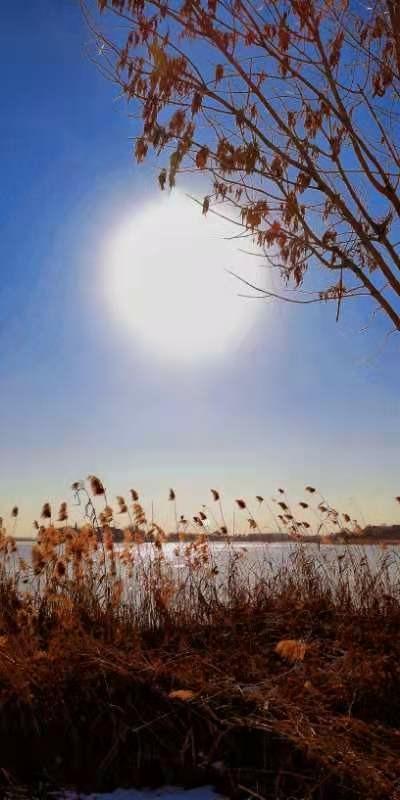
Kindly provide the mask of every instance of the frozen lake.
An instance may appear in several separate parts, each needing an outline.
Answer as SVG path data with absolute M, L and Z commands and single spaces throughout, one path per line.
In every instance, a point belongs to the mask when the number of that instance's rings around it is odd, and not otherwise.
M 325 565 L 339 565 L 352 564 L 353 571 L 357 564 L 368 564 L 373 571 L 385 562 L 392 575 L 400 569 L 400 546 L 395 544 L 382 547 L 378 544 L 364 545 L 337 545 L 306 543 L 300 545 L 296 543 L 275 543 L 239 542 L 231 544 L 210 542 L 211 557 L 223 576 L 225 568 L 229 560 L 235 559 L 238 570 L 255 576 L 268 570 L 275 571 L 294 560 L 300 548 L 323 569 Z M 188 565 L 188 553 L 189 543 L 168 543 L 163 544 L 162 551 L 164 558 L 165 568 L 175 571 L 185 570 Z M 133 549 L 137 566 L 158 557 L 159 551 L 151 544 L 130 545 Z M 23 542 L 18 541 L 18 555 L 29 563 L 31 556 L 32 541 Z M 114 549 L 118 552 L 123 550 L 124 545 L 116 544 Z

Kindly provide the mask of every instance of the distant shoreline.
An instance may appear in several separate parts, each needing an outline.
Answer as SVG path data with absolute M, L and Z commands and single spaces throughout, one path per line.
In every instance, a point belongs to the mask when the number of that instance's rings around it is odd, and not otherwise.
M 228 535 L 217 533 L 211 533 L 203 532 L 209 541 L 219 543 L 227 542 L 244 544 L 248 543 L 269 544 L 273 543 L 292 544 L 296 541 L 307 544 L 342 545 L 348 544 L 355 545 L 365 544 L 386 545 L 400 545 L 400 525 L 367 525 L 360 534 L 344 531 L 322 537 L 315 535 L 305 535 L 297 540 L 282 532 L 270 533 L 256 533 Z M 195 542 L 199 537 L 199 533 L 185 533 L 184 535 L 175 533 L 167 533 L 166 543 Z M 18 543 L 30 544 L 38 541 L 33 537 L 14 537 Z M 124 531 L 116 528 L 114 532 L 114 541 L 119 544 L 124 538 Z M 146 541 L 153 541 L 149 537 Z

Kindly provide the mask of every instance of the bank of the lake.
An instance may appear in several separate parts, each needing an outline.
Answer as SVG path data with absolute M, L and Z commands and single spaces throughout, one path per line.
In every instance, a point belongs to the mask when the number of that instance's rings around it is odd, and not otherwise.
M 399 779 L 398 744 L 400 737 L 400 580 L 398 548 L 248 543 L 210 543 L 204 536 L 187 543 L 158 542 L 117 546 L 111 538 L 103 544 L 86 527 L 74 532 L 50 530 L 28 562 L 29 544 L 1 551 L 0 590 L 0 724 L 2 744 L 0 782 L 4 790 L 13 786 L 44 787 L 48 793 L 60 786 L 89 793 L 111 791 L 117 787 L 210 784 L 229 797 L 326 800 L 395 799 Z

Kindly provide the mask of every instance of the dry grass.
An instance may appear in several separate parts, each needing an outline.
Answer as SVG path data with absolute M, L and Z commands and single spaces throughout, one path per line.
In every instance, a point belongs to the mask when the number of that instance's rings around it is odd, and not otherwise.
M 374 570 L 358 551 L 349 547 L 339 560 L 325 559 L 299 545 L 285 565 L 275 568 L 266 559 L 256 567 L 227 540 L 223 561 L 215 555 L 201 531 L 196 542 L 179 544 L 182 569 L 176 570 L 165 555 L 164 534 L 157 524 L 149 527 L 135 491 L 131 526 L 126 530 L 124 547 L 115 547 L 112 532 L 112 513 L 101 482 L 93 482 L 93 493 L 104 501 L 103 541 L 97 539 L 98 512 L 89 494 L 85 508 L 92 520 L 77 530 L 68 527 L 66 506 L 61 507 L 62 527 L 54 527 L 49 507 L 29 564 L 21 563 L 12 538 L 3 531 L 0 542 L 0 684 L 2 745 L 0 779 L 4 786 L 45 780 L 54 785 L 106 788 L 121 784 L 213 780 L 231 795 L 286 799 L 399 798 L 400 776 L 398 757 L 400 737 L 400 574 L 395 556 L 385 550 Z M 151 537 L 146 556 L 136 543 Z M 126 514 L 124 497 L 117 502 Z

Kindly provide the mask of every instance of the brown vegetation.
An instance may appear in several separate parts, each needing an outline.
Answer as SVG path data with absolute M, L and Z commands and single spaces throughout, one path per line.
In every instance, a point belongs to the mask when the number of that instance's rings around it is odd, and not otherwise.
M 398 798 L 400 719 L 400 574 L 397 555 L 386 550 L 373 568 L 361 550 L 349 548 L 336 559 L 313 554 L 299 543 L 282 566 L 272 564 L 266 547 L 263 562 L 251 563 L 244 548 L 235 547 L 227 539 L 224 551 L 213 551 L 202 531 L 194 542 L 176 545 L 179 569 L 166 557 L 163 531 L 156 524 L 151 528 L 152 542 L 139 547 L 140 535 L 127 528 L 125 545 L 116 547 L 109 526 L 100 542 L 94 522 L 75 528 L 53 526 L 49 507 L 29 564 L 21 561 L 13 539 L 3 529 L 0 540 L 0 721 L 2 740 L 0 780 L 5 787 L 45 780 L 51 785 L 75 785 L 92 790 L 126 784 L 213 780 L 230 795 L 323 800 L 365 798 L 385 800 Z M 93 484 L 93 495 L 107 507 L 107 496 Z M 86 513 L 98 514 L 93 501 L 87 501 Z M 137 518 L 145 518 L 144 510 L 136 509 Z M 136 491 L 134 505 L 141 506 Z M 74 491 L 85 491 L 82 483 Z
M 234 222 L 263 249 L 265 264 L 284 279 L 282 291 L 248 285 L 258 297 L 273 297 L 296 303 L 333 302 L 338 320 L 343 303 L 367 294 L 396 330 L 400 330 L 399 174 L 400 164 L 398 104 L 400 93 L 400 10 L 396 0 L 372 0 L 368 5 L 351 0 L 272 0 L 262 3 L 252 0 L 187 0 L 178 3 L 162 0 L 92 0 L 107 18 L 101 30 L 89 19 L 90 0 L 81 0 L 89 24 L 95 27 L 99 69 L 116 83 L 134 110 L 135 157 L 139 163 L 153 155 L 164 159 L 158 178 L 161 188 L 174 186 L 180 172 L 199 172 L 209 178 L 209 191 L 202 203 L 203 213 L 233 211 Z M 312 280 L 299 290 L 308 272 Z

